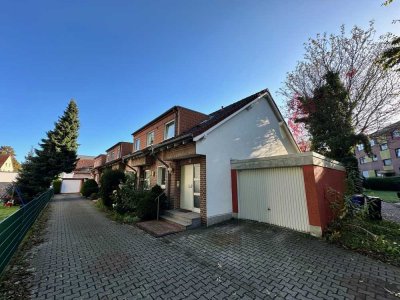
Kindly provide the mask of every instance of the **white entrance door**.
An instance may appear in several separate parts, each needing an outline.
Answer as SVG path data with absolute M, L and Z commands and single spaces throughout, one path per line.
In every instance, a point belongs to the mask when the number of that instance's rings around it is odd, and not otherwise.
M 185 165 L 181 167 L 181 197 L 180 204 L 182 209 L 184 209 L 196 212 L 200 212 L 200 167 L 199 163 L 194 165 Z

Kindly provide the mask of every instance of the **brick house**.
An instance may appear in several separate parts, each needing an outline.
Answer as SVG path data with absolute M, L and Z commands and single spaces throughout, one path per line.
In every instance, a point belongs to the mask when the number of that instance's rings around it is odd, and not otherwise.
M 361 174 L 365 177 L 400 176 L 400 122 L 396 122 L 370 135 L 370 142 L 372 153 L 371 157 L 365 153 L 363 145 L 357 145 L 355 152 Z
M 216 111 L 210 114 L 206 114 L 178 106 L 174 106 L 139 129 L 132 133 L 134 146 L 133 152 L 123 157 L 122 162 L 127 164 L 130 168 L 135 169 L 140 185 L 146 189 L 158 183 L 164 190 L 169 200 L 169 208 L 185 211 L 190 211 L 199 215 L 203 224 L 210 225 L 232 218 L 231 169 L 230 163 L 232 159 L 245 159 L 298 153 L 299 150 L 285 122 L 268 90 L 263 90 L 257 93 Z
M 94 158 L 94 167 L 92 171 L 93 176 L 95 180 L 99 183 L 100 178 L 102 173 L 104 169 L 109 168 L 115 170 L 117 169 L 125 171 L 126 167 L 125 163 L 122 159 L 122 157 L 132 152 L 133 143 L 127 142 L 118 142 L 106 150 L 106 154 L 100 154 Z

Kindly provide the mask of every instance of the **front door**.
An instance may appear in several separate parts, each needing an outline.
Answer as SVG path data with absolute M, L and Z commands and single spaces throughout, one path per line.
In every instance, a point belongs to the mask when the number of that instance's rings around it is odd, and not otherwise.
M 185 165 L 181 167 L 181 198 L 180 202 L 181 204 L 181 208 L 196 212 L 200 212 L 200 164 L 192 164 L 190 165 Z

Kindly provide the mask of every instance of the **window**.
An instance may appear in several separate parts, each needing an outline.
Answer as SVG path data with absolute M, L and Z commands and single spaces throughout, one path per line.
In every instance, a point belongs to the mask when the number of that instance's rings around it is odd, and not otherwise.
M 364 150 L 364 145 L 362 144 L 358 144 L 357 146 L 357 150 L 360 151 Z
M 371 139 L 370 141 L 370 145 L 371 147 L 375 145 L 376 144 L 374 139 Z
M 147 146 L 149 146 L 153 144 L 154 142 L 154 131 L 150 132 L 147 134 Z
M 150 182 L 151 176 L 151 170 L 145 170 L 144 177 L 144 184 L 143 188 L 146 190 L 149 190 L 150 188 L 151 180 Z
M 138 138 L 136 139 L 135 140 L 135 144 L 134 142 L 135 147 L 135 151 L 141 150 L 140 149 L 140 139 Z
M 359 160 L 360 165 L 361 164 L 365 164 L 366 162 L 365 161 L 365 157 L 360 157 Z
M 366 178 L 370 177 L 369 176 L 369 171 L 362 171 L 362 176 Z
M 381 151 L 387 150 L 388 148 L 388 147 L 387 143 L 382 143 L 384 144 L 380 144 L 380 147 Z
M 165 189 L 166 185 L 167 169 L 164 167 L 158 167 L 157 182 L 158 185 L 163 189 Z
M 200 209 L 200 164 L 196 164 L 194 165 L 193 176 L 193 186 L 194 204 L 194 208 Z
M 392 164 L 392 160 L 390 159 L 384 159 L 383 162 L 384 166 L 391 166 Z
M 372 157 L 372 161 L 377 161 L 378 159 L 377 155 L 373 154 Z
M 395 149 L 396 157 L 400 158 L 400 148 L 396 148 L 398 149 Z
M 397 138 L 400 137 L 400 130 L 398 129 L 397 129 L 392 132 L 392 136 L 393 138 Z
M 171 121 L 165 125 L 164 140 L 170 139 L 171 138 L 175 136 L 175 121 Z

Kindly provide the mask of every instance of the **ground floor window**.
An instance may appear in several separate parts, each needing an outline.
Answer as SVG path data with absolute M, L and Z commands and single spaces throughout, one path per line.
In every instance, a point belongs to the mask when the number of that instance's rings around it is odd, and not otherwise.
M 387 159 L 383 160 L 384 167 L 385 166 L 391 166 L 392 164 L 392 160 L 390 159 Z
M 151 170 L 145 170 L 144 177 L 144 184 L 143 188 L 146 190 L 149 190 L 151 186 L 151 180 L 150 182 L 151 176 Z
M 193 170 L 194 170 L 193 183 L 193 187 L 194 207 L 196 208 L 200 208 L 200 164 L 195 164 Z
M 362 171 L 362 176 L 366 178 L 370 177 L 369 176 L 369 171 Z
M 167 169 L 165 167 L 158 167 L 157 174 L 157 184 L 163 189 L 167 188 L 166 187 L 166 185 Z

